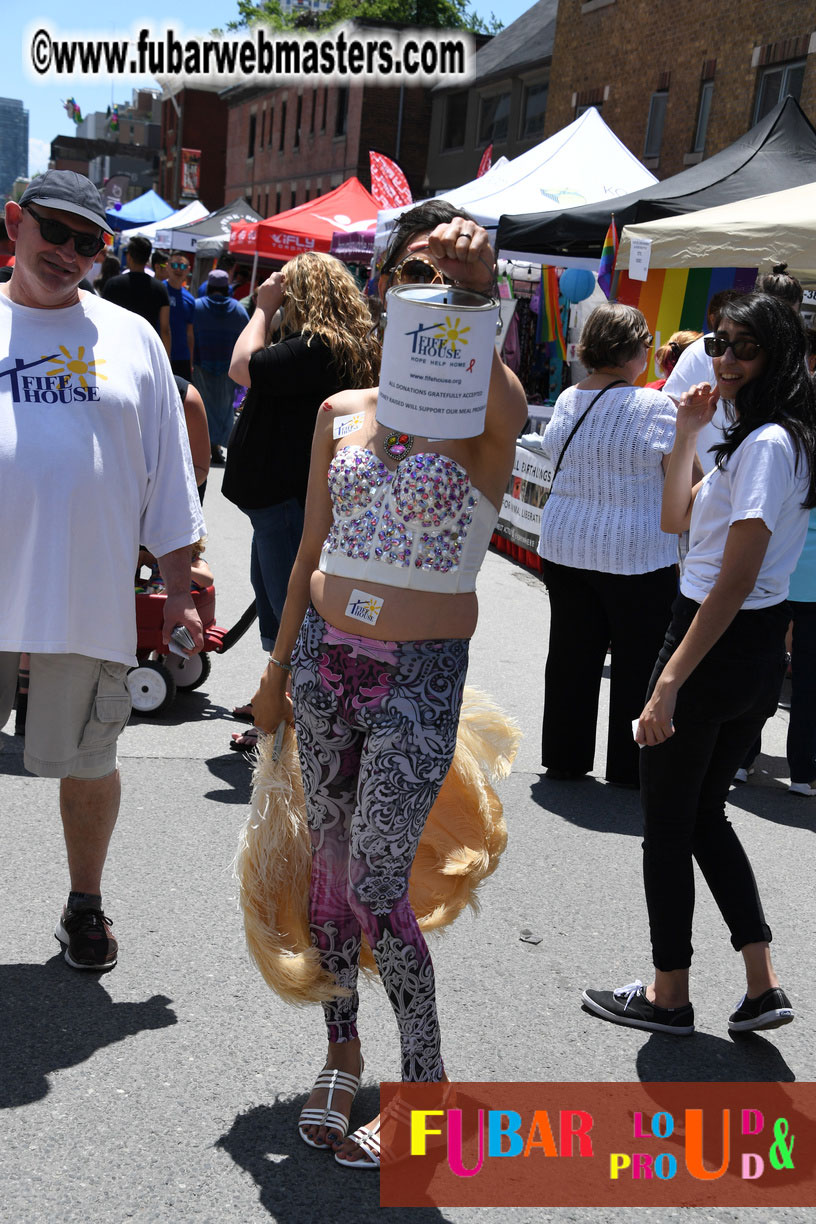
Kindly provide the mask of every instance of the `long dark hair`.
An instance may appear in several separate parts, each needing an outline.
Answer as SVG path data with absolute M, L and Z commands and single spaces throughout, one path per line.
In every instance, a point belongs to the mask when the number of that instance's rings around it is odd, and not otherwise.
M 442 223 L 449 223 L 456 218 L 475 220 L 466 210 L 457 208 L 446 200 L 439 198 L 435 198 L 424 202 L 401 214 L 396 220 L 381 267 L 381 273 L 386 274 L 392 271 L 397 262 L 397 258 L 403 247 L 417 235 L 433 230 Z
M 724 441 L 712 449 L 720 468 L 749 434 L 766 424 L 779 424 L 791 435 L 797 454 L 797 469 L 800 461 L 806 464 L 809 472 L 809 488 L 804 504 L 806 508 L 816 507 L 816 392 L 806 364 L 806 335 L 799 315 L 781 300 L 762 293 L 751 293 L 730 301 L 721 310 L 720 325 L 725 318 L 750 332 L 761 346 L 765 359 L 761 372 L 738 390 L 733 407 L 734 418 L 726 430 Z

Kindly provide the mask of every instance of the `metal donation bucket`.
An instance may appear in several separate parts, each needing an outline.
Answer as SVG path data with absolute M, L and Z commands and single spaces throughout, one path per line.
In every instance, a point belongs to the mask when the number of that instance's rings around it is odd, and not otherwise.
M 499 310 L 498 302 L 480 293 L 449 285 L 405 285 L 390 289 L 386 296 L 385 327 L 376 420 L 390 429 L 419 436 L 441 439 L 476 437 L 483 432 Z

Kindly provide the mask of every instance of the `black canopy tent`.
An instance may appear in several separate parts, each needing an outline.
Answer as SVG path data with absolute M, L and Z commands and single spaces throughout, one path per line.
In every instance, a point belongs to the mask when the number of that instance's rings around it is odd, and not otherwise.
M 624 225 L 708 208 L 815 181 L 816 177 L 816 131 L 792 96 L 788 96 L 749 132 L 722 151 L 672 177 L 636 193 L 562 211 L 501 216 L 497 233 L 497 247 L 504 255 L 563 257 L 571 263 L 597 263 L 613 211 L 619 235 Z

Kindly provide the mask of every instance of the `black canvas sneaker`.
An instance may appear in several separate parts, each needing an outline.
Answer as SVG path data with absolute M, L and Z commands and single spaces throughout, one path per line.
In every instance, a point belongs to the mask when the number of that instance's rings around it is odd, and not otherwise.
M 74 969 L 104 971 L 112 969 L 117 963 L 118 945 L 110 930 L 113 921 L 100 910 L 91 908 L 69 909 L 65 907 L 53 934 L 63 946 L 65 961 Z
M 606 1020 L 625 1026 L 683 1036 L 691 1035 L 694 1031 L 694 1013 L 691 1003 L 672 1009 L 661 1008 L 647 999 L 644 984 L 639 980 L 611 991 L 585 990 L 582 995 L 583 1004 L 595 1014 Z
M 772 1029 L 793 1022 L 794 1014 L 791 1003 L 784 991 L 778 987 L 767 990 L 759 997 L 751 999 L 745 995 L 729 1018 L 728 1026 L 729 1032 L 742 1032 Z

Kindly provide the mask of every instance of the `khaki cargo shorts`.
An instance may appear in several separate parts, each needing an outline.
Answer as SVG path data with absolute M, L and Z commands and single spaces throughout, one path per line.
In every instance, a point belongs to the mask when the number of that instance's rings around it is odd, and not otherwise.
M 40 777 L 95 779 L 107 776 L 117 768 L 117 738 L 128 721 L 131 705 L 126 676 L 129 669 L 126 665 L 77 654 L 31 654 L 24 757 L 25 768 Z M 19 654 L 0 651 L 0 726 L 5 726 L 14 702 Z

